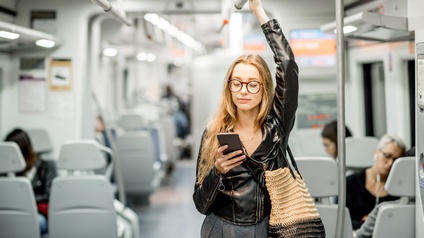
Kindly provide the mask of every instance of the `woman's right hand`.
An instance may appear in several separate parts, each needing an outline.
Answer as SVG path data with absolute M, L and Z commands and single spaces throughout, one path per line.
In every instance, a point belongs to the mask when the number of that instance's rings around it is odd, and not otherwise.
M 261 0 L 251 0 L 247 1 L 249 2 L 249 9 L 252 11 L 254 11 L 260 7 L 261 7 Z
M 233 168 L 241 164 L 242 164 L 246 157 L 243 153 L 243 151 L 241 150 L 234 151 L 225 155 L 223 153 L 224 150 L 228 148 L 228 145 L 224 145 L 220 147 L 219 147 L 217 151 L 217 157 L 214 165 L 218 173 L 222 174 L 226 174 L 227 173 Z
M 249 8 L 259 21 L 259 22 L 261 25 L 269 21 L 269 19 L 262 6 L 262 0 L 249 0 Z

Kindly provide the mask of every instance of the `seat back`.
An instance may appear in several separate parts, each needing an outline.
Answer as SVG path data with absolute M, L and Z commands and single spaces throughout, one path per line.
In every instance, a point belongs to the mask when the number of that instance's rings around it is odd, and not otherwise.
M 71 175 L 56 177 L 53 181 L 50 197 L 49 210 L 49 238 L 90 237 L 97 238 L 104 237 L 117 238 L 117 229 L 116 214 L 114 208 L 114 203 L 113 190 L 109 180 L 106 176 L 92 173 L 95 170 L 105 166 L 105 159 L 99 147 L 98 143 L 92 140 L 81 140 L 77 141 L 70 141 L 61 146 L 57 165 L 59 169 L 70 171 L 83 171 L 78 174 L 69 173 Z
M 50 138 L 46 130 L 44 129 L 39 128 L 35 128 L 33 129 L 28 129 L 25 131 L 29 134 L 28 135 L 30 138 L 34 152 L 38 154 L 38 155 L 42 154 L 49 153 L 53 150 L 53 146 L 51 142 Z
M 121 166 L 124 179 L 124 186 L 127 194 L 142 195 L 147 195 L 154 191 L 158 187 L 160 182 L 159 171 L 160 165 L 159 168 L 155 160 L 154 147 L 150 133 L 143 131 L 135 133 L 119 135 L 116 140 L 117 153 L 118 153 L 121 160 Z
M 377 137 L 350 137 L 346 138 L 346 167 L 352 169 L 361 169 L 370 167 L 374 164 L 373 157 L 374 152 L 377 148 L 379 142 Z
M 385 185 L 386 191 L 391 195 L 400 197 L 399 203 L 384 204 L 380 208 L 377 215 L 373 235 L 374 238 L 390 237 L 396 237 L 415 238 L 415 202 L 411 199 L 415 197 L 415 175 L 414 171 L 415 167 L 415 157 L 403 157 L 397 159 L 393 164 Z
M 118 120 L 118 125 L 128 131 L 131 131 L 143 129 L 147 127 L 148 127 L 149 122 L 140 115 L 136 113 L 127 113 L 122 115 L 121 115 Z
M 21 171 L 25 168 L 25 161 L 17 144 L 13 142 L 0 142 L 0 175 L 5 174 L 9 175 L 5 177 L 0 177 L 0 237 L 14 238 L 31 237 L 39 237 L 40 232 L 37 217 L 38 215 L 34 193 L 31 183 L 27 177 L 15 177 L 13 173 Z
M 160 123 L 163 128 L 165 140 L 164 139 L 165 145 L 167 158 L 167 162 L 168 161 L 172 163 L 176 161 L 178 159 L 179 153 L 175 144 L 176 135 L 177 135 L 174 118 L 172 116 L 168 115 L 163 115 L 160 120 Z
M 326 237 L 331 238 L 335 238 L 336 236 L 337 215 L 338 211 L 338 205 L 332 202 L 332 198 L 338 195 L 338 170 L 337 163 L 334 159 L 326 157 L 296 157 L 295 159 L 298 167 L 304 179 L 306 185 L 312 197 L 316 199 L 316 206 L 323 222 L 326 233 Z M 345 207 L 344 227 L 343 238 L 352 237 L 353 231 L 349 210 Z
M 117 226 L 116 215 L 113 204 L 114 200 L 113 195 L 113 191 L 109 181 L 105 176 L 99 175 L 81 175 L 75 176 L 58 177 L 54 179 L 51 192 L 49 208 L 49 238 L 64 238 L 85 237 L 102 238 L 104 237 L 117 238 Z

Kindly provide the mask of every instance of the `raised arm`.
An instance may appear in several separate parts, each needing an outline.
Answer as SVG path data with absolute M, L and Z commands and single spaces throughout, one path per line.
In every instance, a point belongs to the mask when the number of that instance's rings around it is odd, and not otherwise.
M 295 114 L 298 104 L 298 67 L 295 61 L 294 55 L 288 41 L 284 35 L 277 20 L 269 20 L 263 8 L 260 0 L 249 0 L 250 8 L 257 18 L 260 24 L 269 45 L 274 55 L 274 61 L 276 64 L 276 85 L 273 106 L 273 111 L 284 127 L 287 134 L 293 127 L 295 119 Z

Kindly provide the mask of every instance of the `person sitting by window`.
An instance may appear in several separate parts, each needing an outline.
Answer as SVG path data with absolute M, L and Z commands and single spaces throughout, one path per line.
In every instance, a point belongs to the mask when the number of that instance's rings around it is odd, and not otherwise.
M 40 233 L 43 235 L 48 233 L 47 225 L 48 207 L 49 196 L 53 179 L 57 176 L 56 161 L 49 161 L 38 159 L 32 148 L 32 144 L 28 135 L 24 130 L 17 128 L 12 131 L 6 136 L 5 141 L 15 142 L 19 146 L 26 163 L 26 168 L 22 171 L 16 174 L 18 176 L 25 176 L 30 178 L 33 187 L 39 213 L 38 218 L 40 226 Z
M 392 201 L 399 198 L 389 195 L 385 189 L 385 183 L 391 169 L 393 162 L 398 158 L 404 155 L 405 149 L 404 142 L 397 136 L 385 134 L 380 140 L 377 148 L 374 153 L 374 165 L 359 172 L 348 176 L 346 179 L 346 207 L 349 209 L 353 228 L 355 230 L 359 228 L 364 222 L 369 214 L 377 204 L 387 201 Z
M 395 201 L 390 201 L 381 203 L 374 207 L 374 208 L 369 214 L 364 222 L 359 229 L 354 232 L 354 238 L 371 238 L 373 234 L 378 212 L 380 207 L 383 205 L 393 203 L 399 203 L 399 199 Z M 411 157 L 415 156 L 415 146 L 412 146 L 406 153 L 405 151 L 404 157 Z

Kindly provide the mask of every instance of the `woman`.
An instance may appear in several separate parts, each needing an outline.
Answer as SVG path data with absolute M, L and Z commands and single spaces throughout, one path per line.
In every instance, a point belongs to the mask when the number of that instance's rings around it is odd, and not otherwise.
M 57 175 L 56 165 L 54 161 L 45 161 L 37 158 L 33 150 L 31 142 L 29 137 L 27 133 L 20 129 L 15 129 L 6 136 L 5 141 L 11 141 L 16 143 L 19 147 L 25 160 L 26 164 L 26 168 L 21 172 L 17 173 L 18 176 L 27 176 L 32 180 L 32 184 L 39 212 L 38 217 L 40 228 L 41 235 L 47 234 L 47 217 L 48 213 L 47 209 L 51 186 L 53 180 Z
M 328 155 L 330 155 L 332 158 L 337 159 L 337 152 L 338 154 L 337 145 L 337 121 L 333 121 L 325 125 L 321 133 L 323 144 Z M 346 126 L 345 128 L 345 137 L 351 137 L 352 135 L 350 131 Z
M 228 70 L 219 109 L 213 118 L 209 122 L 203 135 L 197 162 L 197 169 L 195 189 L 193 196 L 194 203 L 199 212 L 206 215 L 201 231 L 201 237 L 267 237 L 267 230 L 270 211 L 270 205 L 261 187 L 255 181 L 252 176 L 258 176 L 264 183 L 264 169 L 273 170 L 286 164 L 281 164 L 283 153 L 279 150 L 280 140 L 286 148 L 290 131 L 293 127 L 298 103 L 298 69 L 292 50 L 277 21 L 268 19 L 260 0 L 249 0 L 250 9 L 258 19 L 268 43 L 273 52 L 276 65 L 276 86 L 274 90 L 270 71 L 265 61 L 258 55 L 245 55 L 236 59 Z M 237 132 L 244 148 L 224 155 L 223 152 L 228 145 L 218 146 L 217 135 L 221 132 Z M 255 174 L 250 174 L 247 166 L 252 167 Z
M 397 197 L 390 196 L 385 189 L 385 183 L 393 163 L 395 160 L 403 155 L 405 151 L 405 146 L 403 142 L 399 137 L 392 135 L 384 135 L 380 140 L 377 148 L 374 153 L 374 165 L 358 173 L 353 174 L 347 177 L 346 182 L 346 190 L 347 194 L 346 199 L 346 207 L 349 209 L 353 227 L 355 230 L 359 228 L 376 205 L 382 202 L 395 200 L 399 198 Z

